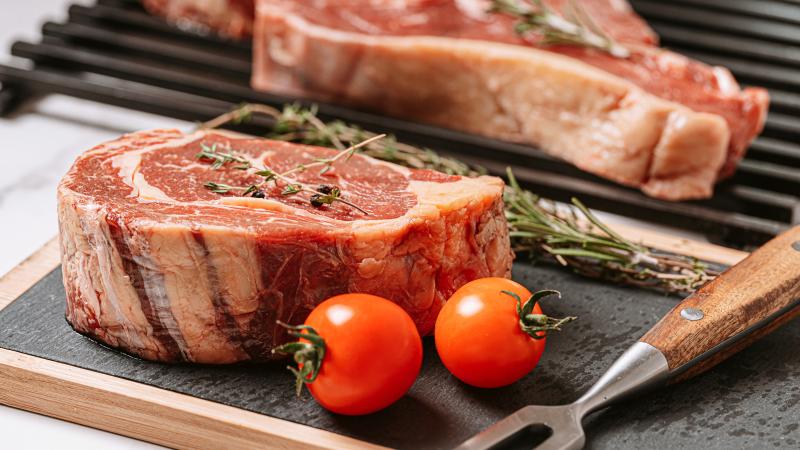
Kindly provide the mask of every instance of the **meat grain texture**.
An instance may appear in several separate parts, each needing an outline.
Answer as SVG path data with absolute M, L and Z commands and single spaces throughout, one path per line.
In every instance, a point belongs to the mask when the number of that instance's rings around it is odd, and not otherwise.
M 460 286 L 480 276 L 510 276 L 512 257 L 502 202 L 503 181 L 493 177 L 465 178 L 421 170 L 411 170 L 358 155 L 323 175 L 311 170 L 296 175 L 298 180 L 313 186 L 320 183 L 339 185 L 346 198 L 368 211 L 368 216 L 339 202 L 317 208 L 309 204 L 307 195 L 281 196 L 277 187 L 266 189 L 266 199 L 214 194 L 202 185 L 208 181 L 244 186 L 259 180 L 255 174 L 225 168 L 218 170 L 194 157 L 204 144 L 243 154 L 256 165 L 265 165 L 281 172 L 319 157 L 332 157 L 333 150 L 208 131 L 185 135 L 173 129 L 134 133 L 96 147 L 81 155 L 57 188 L 63 277 L 67 295 L 67 319 L 74 329 L 106 344 L 146 359 L 171 362 L 226 363 L 267 360 L 273 347 L 285 341 L 286 333 L 276 322 L 301 323 L 314 306 L 329 297 L 346 292 L 372 293 L 395 301 L 409 313 L 423 335 L 430 333 L 441 305 Z
M 578 0 L 579 4 L 600 29 L 630 50 L 629 58 L 618 58 L 598 50 L 574 46 L 543 46 L 535 33 L 521 37 L 514 32 L 515 18 L 487 13 L 490 2 L 482 0 L 255 0 L 254 24 L 241 37 L 253 36 L 253 88 L 318 101 L 339 103 L 476 134 L 533 145 L 584 170 L 666 200 L 685 200 L 711 197 L 715 182 L 732 175 L 753 139 L 762 130 L 770 100 L 764 88 L 741 88 L 727 68 L 713 67 L 658 47 L 658 37 L 624 0 Z M 152 9 L 179 24 L 182 19 L 210 24 L 206 17 L 222 20 L 210 26 L 230 35 L 224 17 L 236 16 L 246 2 L 239 0 L 144 0 L 162 5 Z M 544 0 L 550 8 L 567 16 L 571 14 L 568 0 Z M 232 4 L 223 12 L 219 6 L 227 2 Z
M 203 32 L 213 32 L 226 37 L 238 39 L 251 37 L 254 18 L 254 0 L 142 0 L 143 6 L 151 13 L 162 17 L 180 28 Z
M 513 31 L 513 18 L 485 13 L 485 2 L 466 0 L 413 0 L 365 5 L 358 1 L 258 0 L 255 25 L 253 86 L 257 89 L 351 105 L 490 137 L 532 144 L 589 172 L 642 190 L 649 195 L 671 201 L 711 197 L 715 181 L 730 175 L 763 125 L 769 100 L 765 90 L 754 88 L 741 90 L 729 72 L 655 47 L 653 35 L 624 2 L 600 0 L 581 2 L 602 28 L 632 52 L 625 60 L 597 50 L 571 46 L 537 46 L 536 36 L 523 39 Z

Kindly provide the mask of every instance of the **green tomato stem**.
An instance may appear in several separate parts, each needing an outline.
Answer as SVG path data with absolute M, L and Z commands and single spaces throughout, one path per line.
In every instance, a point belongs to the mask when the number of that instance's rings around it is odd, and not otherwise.
M 303 385 L 312 383 L 316 380 L 319 374 L 326 351 L 326 344 L 324 340 L 316 331 L 313 327 L 306 325 L 300 325 L 294 326 L 278 321 L 277 324 L 287 329 L 290 336 L 309 341 L 305 342 L 298 341 L 287 343 L 277 347 L 272 350 L 272 354 L 279 354 L 292 355 L 297 367 L 287 366 L 287 369 L 294 374 L 296 381 L 296 393 L 298 397 L 301 395 Z
M 534 314 L 533 311 L 539 300 L 548 296 L 557 295 L 560 299 L 561 295 L 559 291 L 551 290 L 545 290 L 534 292 L 528 300 L 523 304 L 522 300 L 519 295 L 510 291 L 502 290 L 501 292 L 514 298 L 517 304 L 517 313 L 519 317 L 519 325 L 522 331 L 529 335 L 532 338 L 537 340 L 545 338 L 547 334 L 553 331 L 561 331 L 561 327 L 565 324 L 577 319 L 577 317 L 553 318 L 543 314 Z

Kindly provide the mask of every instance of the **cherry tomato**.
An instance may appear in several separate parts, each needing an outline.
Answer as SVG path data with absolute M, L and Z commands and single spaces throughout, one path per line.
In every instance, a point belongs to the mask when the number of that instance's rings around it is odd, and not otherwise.
M 483 278 L 468 283 L 455 292 L 440 312 L 435 327 L 435 342 L 438 353 L 443 363 L 452 374 L 464 382 L 477 387 L 490 388 L 508 385 L 520 379 L 535 368 L 545 348 L 545 330 L 556 329 L 571 318 L 556 320 L 543 315 L 540 306 L 534 302 L 543 296 L 557 293 L 553 291 L 541 291 L 533 300 L 531 292 L 516 282 L 503 278 Z M 518 306 L 522 309 L 526 320 L 521 323 Z M 527 305 L 530 311 L 523 310 L 530 298 L 534 303 Z
M 330 298 L 316 307 L 301 327 L 294 327 L 293 335 L 303 337 L 299 342 L 287 344 L 275 350 L 286 353 L 293 353 L 300 369 L 296 375 L 306 378 L 306 385 L 318 403 L 332 412 L 348 415 L 361 415 L 377 411 L 390 405 L 403 396 L 413 384 L 420 370 L 422 359 L 422 342 L 416 327 L 409 315 L 398 305 L 381 297 L 365 294 L 345 294 Z M 324 348 L 321 361 L 315 369 L 316 358 L 320 353 L 320 341 Z

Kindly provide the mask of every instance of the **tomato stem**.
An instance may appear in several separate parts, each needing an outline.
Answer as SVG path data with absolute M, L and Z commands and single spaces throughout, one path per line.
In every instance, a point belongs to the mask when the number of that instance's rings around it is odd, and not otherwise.
M 287 365 L 287 369 L 293 373 L 296 379 L 296 394 L 300 396 L 303 384 L 308 384 L 314 382 L 319 374 L 326 350 L 326 345 L 324 340 L 316 331 L 313 327 L 306 325 L 290 325 L 277 320 L 277 324 L 287 329 L 290 336 L 308 341 L 308 342 L 297 341 L 284 344 L 273 349 L 271 353 L 278 354 L 293 355 L 293 359 L 298 364 L 297 368 Z
M 529 299 L 523 304 L 522 300 L 519 295 L 510 291 L 502 290 L 501 292 L 514 298 L 517 303 L 517 311 L 519 318 L 519 323 L 521 330 L 536 340 L 545 338 L 549 332 L 556 331 L 561 331 L 561 326 L 578 318 L 577 317 L 553 318 L 543 314 L 534 314 L 533 311 L 535 306 L 542 298 L 553 295 L 557 295 L 561 299 L 561 292 L 553 290 L 543 290 L 533 293 Z

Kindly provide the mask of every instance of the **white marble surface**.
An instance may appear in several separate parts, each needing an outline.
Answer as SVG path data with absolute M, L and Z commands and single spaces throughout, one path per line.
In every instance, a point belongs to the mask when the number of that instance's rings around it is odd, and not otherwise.
M 2 162 L 0 166 L 0 274 L 5 273 L 57 233 L 55 186 L 77 154 L 99 142 L 131 130 L 161 126 L 187 126 L 187 124 L 151 115 L 137 113 L 60 96 L 52 96 L 25 105 L 19 113 L 9 118 L 0 118 L 0 135 Z M 65 450 L 94 448 L 103 449 L 155 449 L 160 447 L 136 440 L 11 408 L 0 406 L 0 448 L 15 449 L 57 449 Z M 18 39 L 36 39 L 41 22 L 64 16 L 69 0 L 1 0 L 0 5 L 0 61 L 9 62 L 8 49 L 12 41 Z
M 6 272 L 56 234 L 55 185 L 77 155 L 95 144 L 133 130 L 158 127 L 187 127 L 187 123 L 61 96 L 50 96 L 26 104 L 10 118 L 0 118 L 0 139 L 3 143 L 4 164 L 0 164 L 0 260 L 0 275 Z M 3 0 L 0 15 L 0 60 L 24 63 L 9 56 L 8 49 L 13 41 L 19 39 L 38 40 L 40 23 L 63 17 L 69 4 L 77 2 L 65 0 L 27 0 L 23 2 Z
M 50 96 L 26 104 L 18 113 L 8 118 L 0 118 L 0 136 L 2 160 L 0 164 L 0 274 L 5 273 L 55 235 L 57 231 L 55 188 L 58 181 L 78 154 L 98 143 L 132 130 L 160 127 L 190 128 L 188 123 L 60 96 Z M 65 449 L 106 448 L 131 449 L 158 447 L 142 442 L 30 413 L 0 406 L 0 433 L 3 437 L 2 448 L 54 448 Z M 28 0 L 24 1 L 0 0 L 0 61 L 9 61 L 8 49 L 12 41 L 21 38 L 38 39 L 40 23 L 62 17 L 68 4 L 76 0 Z M 603 215 L 607 220 L 628 222 L 625 218 Z
M 0 273 L 4 273 L 38 248 L 57 232 L 55 188 L 60 178 L 67 170 L 77 155 L 96 144 L 133 130 L 161 127 L 176 127 L 188 129 L 191 124 L 166 118 L 127 110 L 61 96 L 50 96 L 28 103 L 10 118 L 0 119 L 0 140 L 5 143 L 5 151 L 15 155 L 6 159 L 6 164 L 0 164 L 0 226 L 0 234 L 2 241 L 2 250 L 0 258 Z

